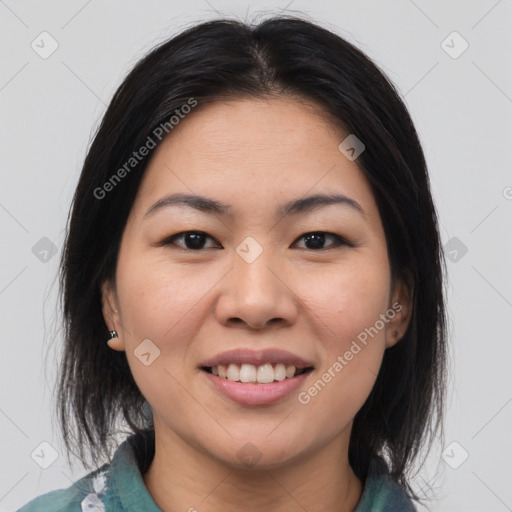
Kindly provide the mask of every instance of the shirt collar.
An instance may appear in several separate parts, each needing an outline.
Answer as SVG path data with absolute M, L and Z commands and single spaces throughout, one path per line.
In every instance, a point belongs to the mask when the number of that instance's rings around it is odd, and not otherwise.
M 107 486 L 110 488 L 112 498 L 117 497 L 122 511 L 141 510 L 148 512 L 162 512 L 162 510 L 157 506 L 144 483 L 143 476 L 154 455 L 154 431 L 146 430 L 128 437 L 117 449 L 111 462 Z

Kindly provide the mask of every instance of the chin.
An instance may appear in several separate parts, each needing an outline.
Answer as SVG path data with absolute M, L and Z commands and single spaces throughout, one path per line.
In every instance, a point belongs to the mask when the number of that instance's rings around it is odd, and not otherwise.
M 224 451 L 219 452 L 219 444 L 216 445 L 214 450 L 211 452 L 213 456 L 225 464 L 239 471 L 248 471 L 252 472 L 272 470 L 282 468 L 295 463 L 305 456 L 304 449 L 304 442 L 298 443 L 301 446 L 284 446 L 280 440 L 274 440 L 270 441 L 266 436 L 268 434 L 262 434 L 260 438 L 256 439 L 255 437 L 249 438 L 244 435 L 244 439 L 230 440 Z

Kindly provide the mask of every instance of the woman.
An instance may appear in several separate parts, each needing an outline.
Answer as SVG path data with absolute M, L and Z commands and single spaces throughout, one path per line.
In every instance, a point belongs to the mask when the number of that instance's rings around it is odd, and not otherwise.
M 390 81 L 359 49 L 314 23 L 283 15 L 254 26 L 223 19 L 197 25 L 157 47 L 138 63 L 117 90 L 88 153 L 75 194 L 61 264 L 61 286 L 66 334 L 58 396 L 59 416 L 67 449 L 78 453 L 91 472 L 67 489 L 54 491 L 30 501 L 21 511 L 117 510 L 260 511 L 415 511 L 409 473 L 421 450 L 443 430 L 446 324 L 443 285 L 444 260 L 423 152 L 409 114 Z M 118 419 L 128 425 L 130 435 L 111 456 L 112 437 L 118 432 Z

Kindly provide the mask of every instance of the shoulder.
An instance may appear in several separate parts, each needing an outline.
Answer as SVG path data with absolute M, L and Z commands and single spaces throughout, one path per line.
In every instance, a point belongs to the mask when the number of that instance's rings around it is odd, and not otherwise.
M 405 491 L 396 481 L 392 479 L 388 472 L 387 467 L 384 461 L 380 459 L 372 459 L 370 465 L 362 496 L 355 512 L 418 512 L 413 503 Z
M 81 512 L 87 510 L 91 512 L 104 512 L 104 508 L 101 501 L 101 495 L 105 488 L 106 476 L 110 468 L 109 463 L 93 471 L 78 480 L 67 488 L 55 490 L 44 494 L 35 498 L 21 508 L 16 512 Z
M 159 510 L 146 489 L 142 475 L 148 468 L 154 454 L 154 431 L 143 431 L 127 438 L 117 449 L 111 461 L 84 476 L 67 488 L 49 492 L 33 499 L 16 512 L 107 512 L 113 510 L 120 512 L 127 510 L 143 510 L 147 512 L 155 512 Z

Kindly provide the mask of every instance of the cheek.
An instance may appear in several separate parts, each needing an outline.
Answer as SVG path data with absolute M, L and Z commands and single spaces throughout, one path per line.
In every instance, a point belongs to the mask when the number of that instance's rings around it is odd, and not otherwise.
M 385 348 L 385 325 L 380 316 L 386 312 L 389 289 L 389 280 L 384 268 L 378 265 L 362 265 L 357 267 L 345 268 L 335 272 L 330 272 L 323 278 L 316 276 L 315 281 L 318 286 L 307 291 L 308 307 L 311 312 L 311 322 L 314 322 L 314 336 L 318 340 L 322 353 L 322 367 L 317 370 L 316 378 L 301 398 L 300 403 L 304 405 L 311 415 L 320 418 L 324 428 L 334 434 L 340 426 L 349 422 L 363 405 L 377 378 Z
M 119 260 L 118 269 L 118 281 L 119 295 L 122 299 L 121 306 L 124 320 L 133 337 L 145 337 L 154 338 L 157 343 L 164 343 L 166 336 L 172 337 L 173 330 L 180 333 L 186 324 L 182 320 L 193 314 L 194 307 L 198 302 L 212 287 L 215 281 L 215 276 L 188 270 L 177 265 L 172 265 L 161 259 L 138 257 L 134 254 Z
M 189 340 L 194 337 L 199 325 L 195 308 L 202 307 L 199 299 L 208 292 L 208 279 L 200 279 L 197 273 L 186 272 L 159 259 L 150 259 L 134 252 L 121 254 L 118 262 L 117 277 L 118 291 L 122 316 L 126 356 L 133 376 L 141 392 L 156 411 L 161 407 L 165 408 L 171 401 L 177 408 L 181 407 L 184 397 L 177 382 L 183 382 L 183 362 L 186 358 Z M 144 353 L 149 353 L 149 357 L 144 360 Z
M 134 252 L 122 254 L 119 259 L 117 277 L 127 358 L 135 380 L 143 393 L 152 395 L 153 399 L 162 392 L 168 400 L 168 391 L 175 388 L 174 377 L 181 382 L 190 376 L 193 347 L 190 342 L 195 339 L 202 328 L 208 311 L 208 295 L 225 273 L 225 269 L 205 271 L 198 270 L 195 266 L 173 265 L 163 257 L 151 258 Z M 148 366 L 144 366 L 137 357 L 140 352 L 141 342 L 148 339 L 157 347 L 153 352 L 159 356 Z M 162 383 L 166 384 L 160 389 Z
M 345 266 L 330 270 L 323 275 L 315 275 L 315 286 L 303 288 L 303 296 L 317 323 L 322 335 L 317 336 L 323 341 L 324 348 L 330 352 L 338 352 L 346 350 L 357 337 L 364 338 L 364 333 L 375 324 L 386 310 L 390 288 L 389 276 L 381 265 L 375 264 L 371 261 L 365 262 L 361 259 L 358 265 Z M 379 329 L 379 333 L 374 338 L 384 339 L 384 329 Z

